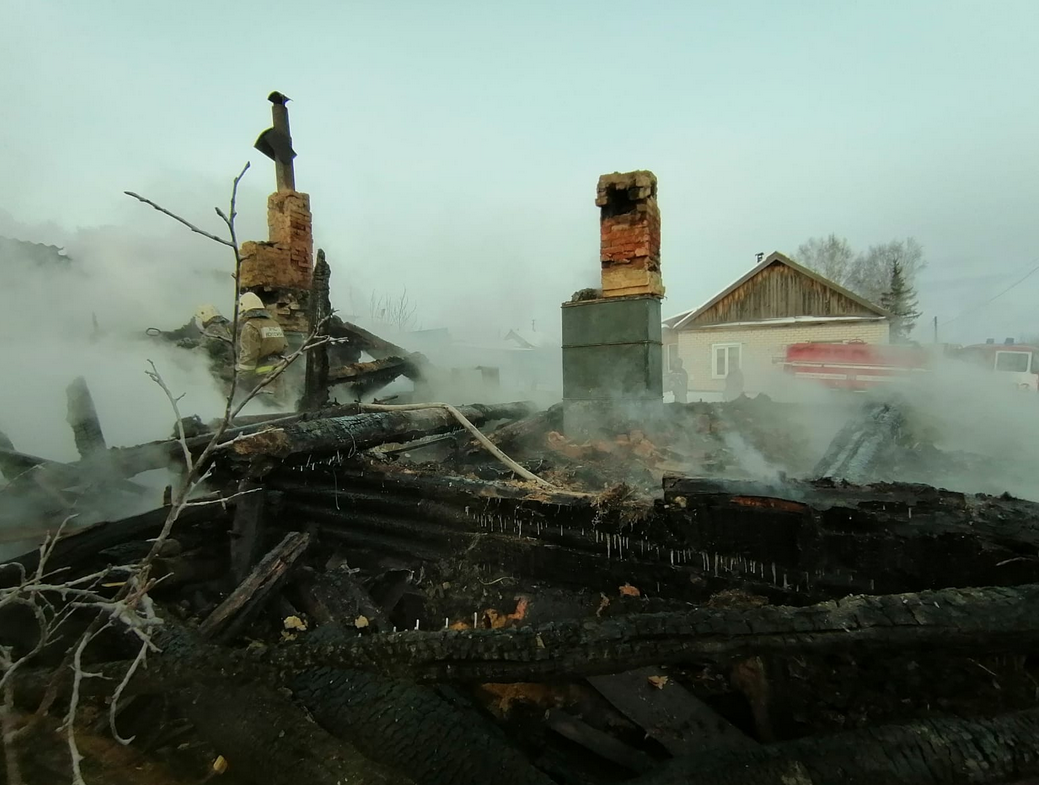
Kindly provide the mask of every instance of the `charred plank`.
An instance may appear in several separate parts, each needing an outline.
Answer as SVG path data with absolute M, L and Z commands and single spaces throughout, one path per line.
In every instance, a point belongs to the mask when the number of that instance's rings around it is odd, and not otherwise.
M 270 596 L 283 582 L 294 563 L 302 556 L 309 544 L 309 534 L 293 532 L 285 536 L 281 543 L 269 552 L 232 593 L 200 626 L 200 632 L 204 637 L 215 640 L 229 640 L 236 636 Z

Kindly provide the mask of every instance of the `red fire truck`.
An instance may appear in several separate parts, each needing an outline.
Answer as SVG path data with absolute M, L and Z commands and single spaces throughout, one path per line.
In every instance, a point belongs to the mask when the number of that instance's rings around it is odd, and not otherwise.
M 803 343 L 789 345 L 780 361 L 784 370 L 795 377 L 814 380 L 831 388 L 858 391 L 911 379 L 915 376 L 929 372 L 946 359 L 965 361 L 1003 375 L 1007 382 L 1020 390 L 1039 391 L 1039 347 L 1019 344 L 1009 339 L 1003 344 L 988 343 L 970 346 L 932 345 L 928 346 L 871 344 L 860 342 L 836 343 Z

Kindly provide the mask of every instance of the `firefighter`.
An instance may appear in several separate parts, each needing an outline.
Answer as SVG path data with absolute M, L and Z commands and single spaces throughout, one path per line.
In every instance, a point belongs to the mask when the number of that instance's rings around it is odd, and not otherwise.
M 288 347 L 287 341 L 282 328 L 266 309 L 263 303 L 255 293 L 247 292 L 239 298 L 239 310 L 238 362 L 236 368 L 239 375 L 239 389 L 243 395 L 252 392 L 271 371 L 275 370 Z
M 207 339 L 220 341 L 230 344 L 232 339 L 230 321 L 225 317 L 221 315 L 215 305 L 199 305 L 195 312 L 195 322 L 204 341 Z

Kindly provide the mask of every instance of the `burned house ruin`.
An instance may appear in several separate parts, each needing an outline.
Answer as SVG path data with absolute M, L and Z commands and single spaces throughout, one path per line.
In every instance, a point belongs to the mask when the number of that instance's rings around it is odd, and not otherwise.
M 69 387 L 69 421 L 82 457 L 62 464 L 0 439 L 0 522 L 40 541 L 0 569 L 0 640 L 5 764 L 26 782 L 65 781 L 74 770 L 87 782 L 179 782 L 421 784 L 668 785 L 686 782 L 825 785 L 1026 783 L 1039 775 L 1039 601 L 1039 503 L 886 480 L 884 467 L 915 454 L 895 402 L 857 411 L 822 452 L 805 440 L 795 405 L 744 398 L 722 404 L 662 404 L 660 224 L 655 176 L 645 170 L 600 178 L 602 289 L 562 305 L 565 400 L 540 412 L 524 401 L 450 406 L 423 396 L 426 359 L 330 315 L 331 263 L 320 250 L 313 264 L 309 199 L 295 190 L 284 95 L 272 94 L 275 125 L 257 144 L 275 160 L 278 191 L 269 198 L 270 241 L 243 244 L 240 287 L 274 298 L 278 316 L 305 336 L 336 338 L 305 354 L 305 395 L 293 411 L 175 422 L 175 438 L 142 445 L 110 446 L 84 383 Z M 132 517 L 104 518 L 106 499 L 141 492 L 134 479 L 150 469 L 171 472 L 163 505 Z M 407 405 L 371 400 L 386 378 L 416 379 L 416 400 Z M 69 516 L 98 509 L 99 522 L 70 530 Z M 776 471 L 755 477 L 746 464 L 751 452 Z

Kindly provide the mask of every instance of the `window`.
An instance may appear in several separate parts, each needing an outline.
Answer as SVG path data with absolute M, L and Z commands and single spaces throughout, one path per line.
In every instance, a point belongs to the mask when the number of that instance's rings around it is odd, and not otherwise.
M 995 370 L 1008 372 L 1025 373 L 1029 371 L 1031 355 L 1027 352 L 1005 351 L 997 351 L 995 361 Z
M 677 343 L 672 343 L 667 345 L 667 369 L 669 372 L 675 370 L 675 361 L 679 358 L 678 347 Z
M 712 378 L 723 379 L 727 377 L 730 372 L 741 367 L 741 344 L 733 343 L 712 345 Z

